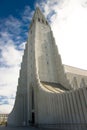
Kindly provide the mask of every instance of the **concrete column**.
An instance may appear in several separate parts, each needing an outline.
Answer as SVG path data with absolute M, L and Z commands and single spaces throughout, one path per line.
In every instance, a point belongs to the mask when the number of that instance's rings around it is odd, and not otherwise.
M 60 123 L 62 123 L 62 105 L 61 94 L 59 94 L 59 111 L 60 109 L 59 113 L 60 111 L 59 115 L 60 113 L 59 119 L 60 117 Z
M 63 102 L 63 106 L 64 118 L 64 123 L 67 123 L 67 113 L 68 115 L 67 111 L 68 113 L 67 109 L 65 96 L 65 93 L 62 94 Z
M 71 91 L 68 95 L 70 107 L 71 115 L 72 122 L 73 124 L 75 120 L 74 119 L 74 112 L 73 107 L 72 98 Z
M 61 123 L 61 111 L 60 98 L 60 94 L 58 94 L 58 123 Z
M 78 105 L 76 99 L 76 95 L 74 90 L 72 93 L 73 102 L 75 111 L 75 113 L 77 121 L 76 123 L 81 123 L 80 118 L 78 107 Z
M 58 97 L 57 99 L 58 95 L 57 93 L 53 93 L 54 97 L 54 105 L 53 103 L 54 109 L 54 124 L 57 124 L 58 122 L 58 105 L 59 105 L 57 101 Z M 51 116 L 52 116 L 52 115 L 51 114 Z
M 66 102 L 68 113 L 67 111 L 68 117 L 67 116 L 68 121 L 67 119 L 68 122 L 66 123 L 71 123 L 72 121 L 71 117 L 70 106 L 68 97 L 68 93 L 64 94 L 67 96 L 65 96 L 66 100 Z
M 83 123 L 86 123 L 87 119 L 87 115 L 86 112 L 87 114 L 87 109 L 85 105 L 85 101 L 84 96 L 82 91 L 84 91 L 80 88 L 78 91 L 79 93 L 80 101 L 82 109 L 82 112 L 81 112 L 83 115 L 84 119 Z
M 62 98 L 61 96 L 62 100 L 62 115 L 63 123 L 65 123 L 65 110 L 66 108 L 64 102 L 64 94 L 63 93 L 61 94 Z
M 86 110 L 85 111 L 85 120 L 87 124 L 87 88 L 83 88 L 82 91 L 83 95 L 83 99 L 84 103 L 85 106 L 84 106 Z
M 81 123 L 83 122 L 84 118 L 83 119 L 83 114 L 81 105 L 81 101 L 80 100 L 78 91 L 75 91 L 75 94 L 77 106 L 78 110 L 79 116 Z
M 73 123 L 77 123 L 78 120 L 77 115 L 75 108 L 75 106 L 76 108 L 75 103 L 73 98 L 74 92 L 71 92 L 70 96 L 71 98 L 70 99 L 72 111 L 73 119 Z
M 61 115 L 62 123 L 64 123 L 64 109 L 63 98 L 63 94 L 60 95 L 61 100 L 60 98 L 61 106 Z
M 58 118 L 57 123 L 59 123 L 60 122 L 59 117 L 60 110 L 59 109 L 60 104 L 59 103 L 59 94 L 57 94 L 57 116 Z

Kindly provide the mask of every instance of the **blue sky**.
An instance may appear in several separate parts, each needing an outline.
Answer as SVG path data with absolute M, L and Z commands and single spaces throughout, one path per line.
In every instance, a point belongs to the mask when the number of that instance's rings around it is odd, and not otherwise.
M 7 113 L 11 111 L 14 103 L 15 97 L 18 81 L 20 66 L 22 60 L 23 50 L 24 50 L 28 35 L 29 27 L 33 14 L 35 10 L 36 6 L 40 6 L 40 8 L 50 23 L 55 39 L 57 46 L 58 44 L 58 49 L 62 59 L 63 64 L 65 64 L 81 68 L 87 70 L 87 63 L 85 59 L 86 59 L 87 51 L 87 6 L 87 0 L 20 0 L 22 1 L 14 0 L 0 0 L 0 113 L 4 113 L 3 112 Z
M 30 6 L 32 10 L 33 9 L 36 8 L 34 6 L 36 5 L 34 5 L 36 1 L 34 0 L 23 0 L 19 1 L 15 0 L 7 0 L 9 1 L 5 0 L 0 0 L 0 11 L 1 9 L 0 13 L 0 17 L 3 18 L 10 16 L 8 15 L 13 15 L 15 17 L 19 17 L 21 12 L 23 12 L 23 11 L 25 7 L 26 6 Z
M 15 0 L 1 0 L 0 3 L 0 113 L 6 112 L 4 113 L 6 113 L 10 112 L 14 103 L 16 89 L 17 87 L 17 81 L 19 73 L 20 66 L 23 53 L 24 47 L 25 44 L 27 40 L 27 36 L 29 28 L 30 21 L 32 17 L 33 12 L 35 9 L 35 2 L 37 1 L 31 0 L 23 0 L 19 1 Z

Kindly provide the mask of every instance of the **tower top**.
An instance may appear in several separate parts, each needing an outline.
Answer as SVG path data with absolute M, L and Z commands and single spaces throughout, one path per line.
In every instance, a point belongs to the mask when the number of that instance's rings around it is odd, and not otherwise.
M 48 23 L 45 17 L 41 11 L 39 7 L 36 7 L 36 9 L 32 19 L 32 21 L 36 21 L 37 20 L 40 22 L 48 24 Z
M 45 18 L 39 7 L 37 7 L 34 14 L 33 18 L 41 18 L 45 19 Z

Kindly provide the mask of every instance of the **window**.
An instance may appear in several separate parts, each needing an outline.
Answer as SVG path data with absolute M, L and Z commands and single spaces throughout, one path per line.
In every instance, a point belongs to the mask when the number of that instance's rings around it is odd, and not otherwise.
M 32 109 L 34 109 L 34 91 L 32 86 Z
M 38 18 L 39 23 L 40 22 L 40 18 Z
M 48 24 L 48 22 L 46 21 L 47 26 Z

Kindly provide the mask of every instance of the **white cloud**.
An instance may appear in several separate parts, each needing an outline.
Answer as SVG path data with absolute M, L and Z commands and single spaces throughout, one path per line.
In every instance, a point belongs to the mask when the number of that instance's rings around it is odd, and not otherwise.
M 9 45 L 3 47 L 5 48 L 2 50 L 2 56 L 6 64 L 10 66 L 15 66 L 20 64 L 21 60 L 22 52 L 19 51 L 15 49 L 15 47 L 12 43 L 12 45 L 7 46 Z
M 31 21 L 33 13 L 35 12 L 32 10 L 31 9 L 29 6 L 25 6 L 24 12 L 22 14 L 22 19 L 23 21 L 28 23 L 29 25 L 29 21 Z
M 81 4 L 83 7 L 87 7 L 87 0 L 81 0 Z
M 13 90 L 14 90 L 14 86 L 17 85 L 16 81 L 17 82 L 17 79 L 19 74 L 18 69 L 19 70 L 19 67 L 16 66 L 15 67 L 10 67 L 10 68 L 0 68 L 0 80 L 1 82 L 0 82 L 0 86 L 2 86 L 2 89 L 4 89 L 4 91 L 6 91 L 6 93 L 5 94 L 7 95 L 7 90 L 10 93 L 11 91 L 8 90 L 7 89 L 5 90 L 6 86 Z M 1 94 L 1 90 L 0 90 L 0 94 Z M 14 83 L 16 84 L 14 85 Z M 4 87 L 3 87 L 4 84 Z M 5 86 L 5 85 L 7 85 Z
M 4 112 L 9 113 L 10 112 L 13 107 L 13 106 L 15 99 L 14 100 L 16 93 L 18 81 L 17 83 L 19 75 L 19 67 L 15 66 L 16 67 L 6 68 L 0 68 L 0 96 L 6 96 L 9 98 L 6 98 L 6 102 L 7 100 L 8 104 L 6 104 L 2 102 L 2 105 L 0 105 L 0 110 L 2 114 Z M 1 99 L 0 101 L 1 103 Z
M 0 106 L 0 113 L 2 113 L 6 114 L 10 113 L 13 107 L 13 105 L 5 104 L 1 105 Z
M 23 52 L 16 50 L 14 45 L 12 44 L 11 46 L 10 44 L 5 46 L 4 47 L 2 50 L 2 60 L 5 65 L 7 65 L 7 67 L 4 67 L 4 66 L 0 68 L 0 96 L 3 95 L 1 96 L 6 96 L 10 97 L 13 96 L 15 97 L 17 87 L 19 74 L 19 69 L 20 69 L 19 65 L 21 61 Z M 12 107 L 14 105 L 9 103 L 11 102 L 14 102 L 14 99 L 10 99 L 12 98 L 6 100 L 10 101 L 9 102 L 8 107 L 5 105 L 1 107 L 1 106 L 0 104 L 0 109 L 5 107 L 6 110 L 6 106 L 9 111 Z
M 26 42 L 24 42 L 20 44 L 19 49 L 23 49 L 24 51 Z
M 21 21 L 16 18 L 12 16 L 8 16 L 10 17 L 6 20 L 5 21 L 5 26 L 8 27 L 7 29 L 12 32 L 14 30 L 15 31 L 14 34 L 16 32 L 17 34 L 20 30 L 20 28 L 22 24 L 22 21 Z

